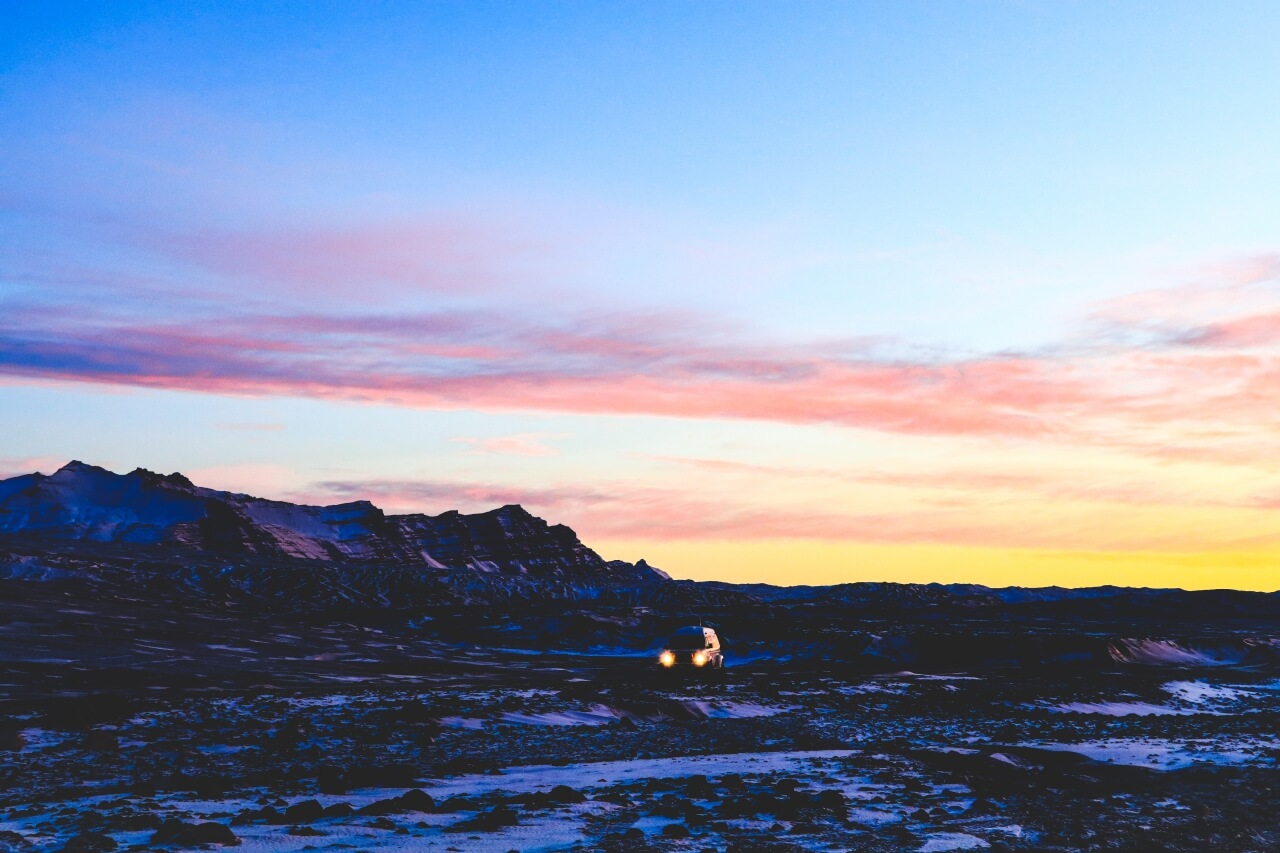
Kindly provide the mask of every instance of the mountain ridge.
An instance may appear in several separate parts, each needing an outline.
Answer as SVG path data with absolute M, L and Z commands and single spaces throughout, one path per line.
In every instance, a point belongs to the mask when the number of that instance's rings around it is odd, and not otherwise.
M 471 515 L 452 510 L 434 516 L 423 513 L 389 515 L 367 499 L 322 506 L 298 504 L 198 486 L 181 473 L 161 474 L 139 467 L 124 475 L 74 459 L 50 475 L 36 473 L 0 480 L 0 532 L 54 540 L 159 545 L 211 554 L 244 555 L 270 559 L 293 558 L 329 563 L 388 562 L 439 570 L 458 570 L 562 580 L 579 577 L 618 582 L 649 583 L 670 580 L 667 575 L 643 562 L 605 561 L 564 524 L 549 524 L 515 503 Z
M 457 511 L 389 515 L 367 499 L 315 507 L 198 486 L 181 473 L 162 474 L 140 468 L 123 475 L 75 459 L 50 475 L 31 473 L 0 480 L 0 581 L 44 580 L 92 586 L 107 595 L 129 594 L 130 584 L 197 597 L 287 597 L 321 606 L 424 606 L 528 601 L 607 600 L 636 606 L 686 610 L 808 608 L 866 612 L 870 616 L 898 612 L 958 614 L 984 609 L 1023 614 L 1190 613 L 1203 606 L 1223 614 L 1266 615 L 1280 611 L 1280 593 L 1139 588 L 988 587 L 976 584 L 857 582 L 821 586 L 676 580 L 644 561 L 605 560 L 564 524 L 551 524 L 513 503 L 472 515 Z

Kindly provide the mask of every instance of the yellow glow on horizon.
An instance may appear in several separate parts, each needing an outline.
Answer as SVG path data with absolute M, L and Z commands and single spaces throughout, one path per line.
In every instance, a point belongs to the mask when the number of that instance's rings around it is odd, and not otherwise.
M 865 581 L 971 583 L 992 586 L 1051 586 L 1082 587 L 1106 585 L 1194 589 L 1228 588 L 1272 592 L 1280 589 L 1280 547 L 1225 551 L 1181 553 L 1012 549 L 938 545 L 885 545 L 820 540 L 707 541 L 602 540 L 591 543 L 605 558 L 643 559 L 677 578 L 783 585 L 821 585 Z

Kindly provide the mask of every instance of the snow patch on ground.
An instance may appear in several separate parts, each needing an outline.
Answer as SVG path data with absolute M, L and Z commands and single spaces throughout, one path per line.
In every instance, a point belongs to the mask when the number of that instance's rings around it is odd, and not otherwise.
M 969 850 L 989 847 L 988 842 L 979 837 L 964 833 L 941 833 L 930 837 L 920 849 L 921 853 L 947 853 L 948 851 Z
M 761 774 L 780 772 L 798 772 L 801 768 L 857 754 L 857 750 L 821 750 L 815 751 L 738 753 L 654 759 L 639 759 L 562 765 L 531 765 L 507 768 L 496 774 L 473 774 L 440 781 L 423 789 L 436 798 L 465 794 L 474 795 L 496 790 L 527 792 L 548 790 L 560 784 L 578 789 L 650 778 L 682 778 L 699 774 L 718 776 L 728 773 Z M 404 793 L 401 789 L 380 789 L 357 792 L 351 795 L 331 797 L 331 802 L 348 801 L 356 805 Z
M 1119 717 L 1134 715 L 1139 716 L 1178 716 L 1189 715 L 1205 712 L 1198 709 L 1185 709 L 1140 702 L 1101 702 L 1095 703 L 1075 702 L 1051 706 L 1050 710 L 1061 712 L 1069 712 Z
M 568 709 L 517 711 L 504 712 L 496 718 L 496 722 L 526 725 L 559 726 L 597 726 L 615 723 L 630 715 L 626 710 L 598 704 L 584 710 Z M 730 702 L 699 699 L 680 699 L 681 703 L 696 716 L 701 716 L 707 719 L 746 719 L 768 717 L 794 710 L 794 706 L 774 706 L 745 702 Z M 455 717 L 441 718 L 440 723 L 449 728 L 475 729 L 483 726 L 485 721 L 479 718 Z
M 590 711 L 561 710 L 538 713 L 506 712 L 501 715 L 500 720 L 504 722 L 533 725 L 566 726 L 584 725 L 597 726 L 616 722 L 618 718 L 611 710 L 601 705 Z
M 1210 648 L 1185 645 L 1167 640 L 1139 639 L 1122 639 L 1109 645 L 1109 653 L 1114 660 L 1126 663 L 1165 666 L 1193 666 L 1208 667 L 1237 665 L 1244 660 L 1245 651 L 1238 648 Z
M 1184 702 L 1199 705 L 1218 705 L 1243 701 L 1256 697 L 1258 695 L 1255 691 L 1228 686 L 1211 685 L 1203 681 L 1173 681 L 1162 686 L 1164 690 Z
M 1028 743 L 1023 745 L 1048 750 L 1074 752 L 1098 761 L 1163 770 L 1174 770 L 1197 765 L 1239 766 L 1244 765 L 1273 765 L 1276 761 L 1263 753 L 1280 747 L 1280 740 L 1243 739 L 1193 740 L 1174 741 L 1160 738 L 1095 739 L 1076 743 Z

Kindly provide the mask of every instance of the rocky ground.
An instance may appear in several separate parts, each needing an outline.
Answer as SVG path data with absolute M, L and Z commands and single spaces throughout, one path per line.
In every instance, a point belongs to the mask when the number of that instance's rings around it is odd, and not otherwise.
M 1079 590 L 868 583 L 793 588 L 675 581 L 644 563 L 606 562 L 569 531 L 510 506 L 473 516 L 387 516 L 368 503 L 309 508 L 198 488 L 179 475 L 117 474 L 74 462 L 55 473 L 0 480 L 0 627 L 0 853 L 237 847 L 262 853 L 325 850 L 631 851 L 1276 850 L 1280 842 L 1280 593 L 1099 588 Z M 704 618 L 720 632 L 730 668 L 675 679 L 655 665 L 664 636 Z
M 1101 671 L 852 674 L 769 662 L 732 668 L 715 679 L 656 677 L 648 657 L 530 655 L 471 649 L 466 671 L 312 680 L 311 684 L 200 685 L 183 678 L 138 688 L 42 691 L 10 686 L 0 756 L 0 849 L 93 851 L 221 845 L 276 851 L 321 849 L 556 850 L 1271 850 L 1280 844 L 1280 680 L 1257 670 L 1147 668 Z

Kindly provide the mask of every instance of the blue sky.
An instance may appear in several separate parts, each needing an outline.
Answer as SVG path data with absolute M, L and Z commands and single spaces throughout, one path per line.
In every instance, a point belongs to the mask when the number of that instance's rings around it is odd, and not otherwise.
M 647 529 L 609 521 L 599 494 L 734 507 L 706 537 L 732 541 L 770 512 L 798 520 L 799 538 L 867 545 L 867 507 L 893 506 L 896 543 L 956 546 L 1204 551 L 1238 548 L 1266 518 L 1178 518 L 1197 538 L 1090 539 L 1089 512 L 1115 518 L 1114 494 L 1157 494 L 1171 482 L 1203 482 L 1252 508 L 1272 486 L 1266 389 L 1253 409 L 1221 405 L 1214 388 L 1266 380 L 1272 352 L 1255 330 L 1270 312 L 1280 206 L 1280 124 L 1274 117 L 1280 8 L 1264 3 L 453 3 L 355 4 L 9 4 L 0 17 L 0 282 L 0 406 L 9 468 L 74 455 L 119 465 L 205 470 L 223 485 L 320 500 L 375 486 L 400 507 L 435 511 L 511 495 L 618 548 L 657 548 L 698 537 L 658 512 Z M 960 461 L 988 475 L 954 509 L 919 491 L 887 497 L 843 474 L 840 489 L 780 485 L 823 469 L 918 468 L 947 481 Z M 1091 508 L 989 490 L 1009 465 L 1083 471 L 1110 496 Z M 1147 471 L 1155 444 L 1228 461 L 1245 444 L 1259 463 L 1246 470 Z M 990 526 L 1011 502 L 1054 517 L 1043 542 Z M 688 476 L 676 458 L 756 465 L 751 482 Z M 1213 340 L 1214 353 L 1160 350 L 1180 342 Z M 677 573 L 698 573 L 695 559 L 671 552 Z

